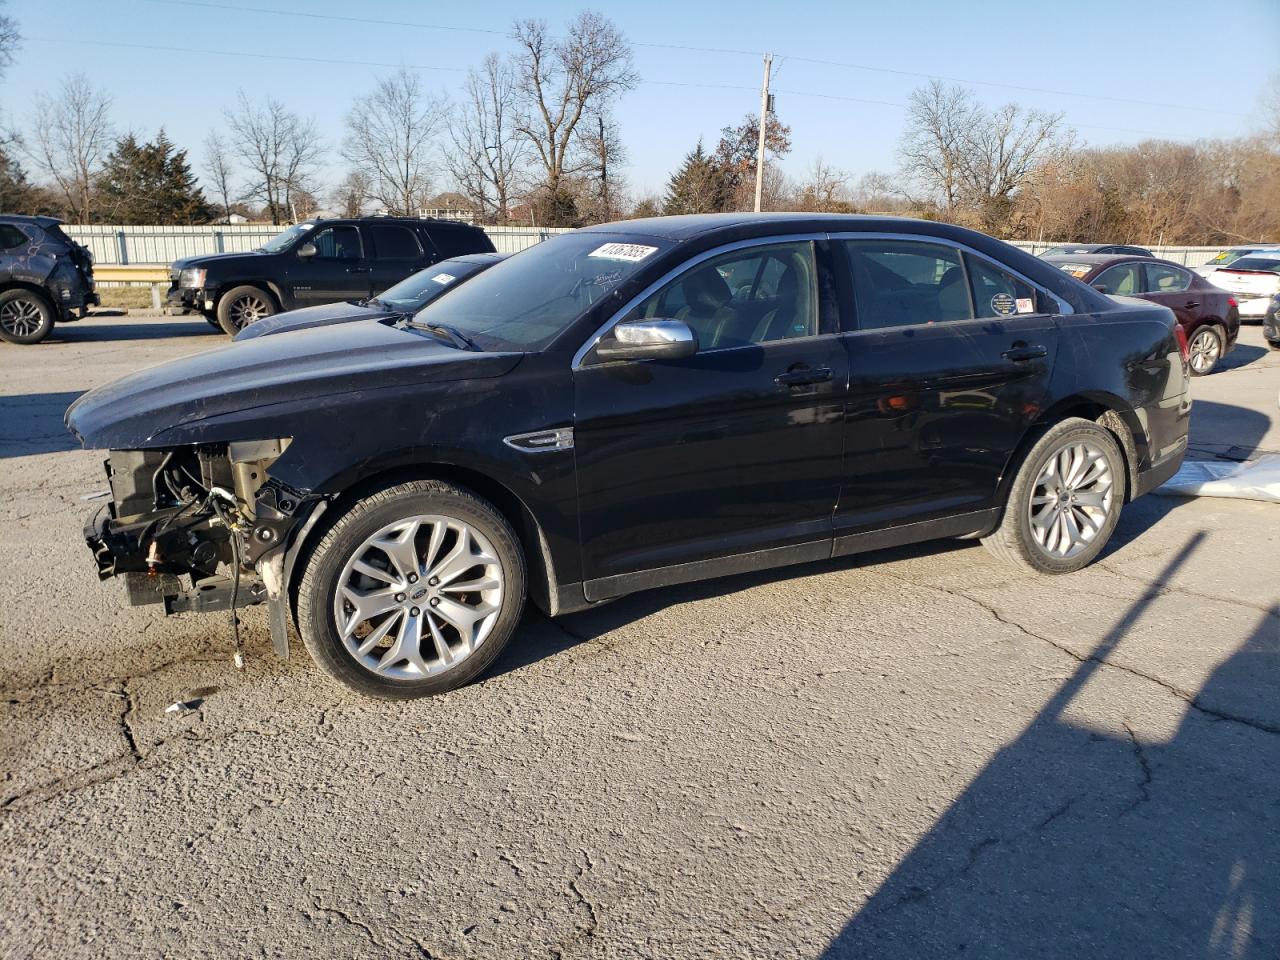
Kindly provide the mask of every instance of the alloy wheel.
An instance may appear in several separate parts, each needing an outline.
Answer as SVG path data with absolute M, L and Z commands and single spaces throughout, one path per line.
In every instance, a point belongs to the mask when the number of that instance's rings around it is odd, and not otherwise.
M 393 522 L 369 536 L 351 555 L 340 574 L 332 609 L 338 633 L 347 652 L 364 668 L 380 676 L 400 680 L 420 679 L 454 669 L 486 641 L 502 608 L 505 582 L 497 551 L 483 534 L 463 521 L 445 516 L 421 515 Z
M 1108 457 L 1102 448 L 1089 441 L 1074 441 L 1052 452 L 1043 463 L 1035 481 L 1028 507 L 1030 526 L 1035 544 L 1050 558 L 1069 559 L 1087 549 L 1103 529 L 1114 505 L 1115 483 Z
M 256 295 L 243 295 L 232 302 L 228 311 L 230 317 L 237 328 L 242 329 L 252 323 L 271 315 L 271 308 L 264 298 Z
M 0 327 L 13 336 L 21 337 L 32 336 L 39 330 L 43 322 L 43 316 L 38 303 L 31 299 L 19 298 L 7 301 L 0 308 Z
M 1218 335 L 1210 328 L 1204 327 L 1197 332 L 1189 345 L 1189 362 L 1193 371 L 1198 374 L 1204 374 L 1210 371 L 1216 366 L 1221 354 L 1221 345 Z

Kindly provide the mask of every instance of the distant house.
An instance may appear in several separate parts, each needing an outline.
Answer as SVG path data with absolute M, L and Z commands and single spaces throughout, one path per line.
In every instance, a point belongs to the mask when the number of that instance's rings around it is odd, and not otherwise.
M 425 206 L 418 211 L 418 216 L 458 221 L 474 225 L 478 216 L 478 210 L 465 196 L 456 192 L 445 192 L 430 199 Z
M 232 212 L 226 219 L 226 223 L 236 225 L 249 223 L 249 219 L 245 216 L 238 213 Z

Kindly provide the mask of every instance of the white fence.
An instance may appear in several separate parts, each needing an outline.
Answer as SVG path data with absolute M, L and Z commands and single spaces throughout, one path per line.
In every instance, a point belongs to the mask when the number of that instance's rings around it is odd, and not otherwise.
M 168 264 L 179 258 L 213 253 L 249 251 L 262 245 L 280 232 L 282 227 L 259 224 L 242 225 L 158 226 L 67 225 L 62 228 L 74 239 L 90 248 L 97 263 L 116 265 Z M 515 253 L 565 229 L 504 226 L 484 228 L 499 253 Z
M 153 226 L 70 225 L 63 228 L 72 237 L 92 250 L 96 261 L 101 264 L 168 264 L 179 258 L 212 253 L 248 251 L 260 246 L 280 232 L 281 228 L 268 225 Z M 515 253 L 558 233 L 568 232 L 563 228 L 543 228 L 512 226 L 484 227 L 499 253 Z M 1149 248 L 1157 256 L 1192 268 L 1207 263 L 1222 247 L 1157 246 Z M 1037 255 L 1055 244 L 1048 242 L 1014 241 L 1013 245 Z

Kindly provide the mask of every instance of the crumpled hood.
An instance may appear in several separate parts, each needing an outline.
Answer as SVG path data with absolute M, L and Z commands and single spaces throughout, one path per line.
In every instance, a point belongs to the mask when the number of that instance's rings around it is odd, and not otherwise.
M 233 263 L 238 260 L 251 260 L 270 255 L 257 251 L 244 251 L 223 253 L 196 255 L 172 261 L 171 272 L 175 272 L 190 267 L 200 267 L 219 266 Z
M 484 353 L 459 350 L 425 333 L 372 322 L 329 326 L 231 344 L 200 354 L 145 369 L 83 394 L 67 411 L 65 424 L 86 448 L 134 449 L 167 445 L 166 434 L 177 427 L 278 403 L 297 403 L 321 397 L 417 384 L 498 377 L 510 371 L 523 356 L 519 353 Z M 200 435 L 199 442 L 217 442 L 224 437 Z
M 384 306 L 367 303 L 339 302 L 302 308 L 263 318 L 244 327 L 234 338 L 237 343 L 265 336 L 358 320 L 394 317 L 400 313 Z

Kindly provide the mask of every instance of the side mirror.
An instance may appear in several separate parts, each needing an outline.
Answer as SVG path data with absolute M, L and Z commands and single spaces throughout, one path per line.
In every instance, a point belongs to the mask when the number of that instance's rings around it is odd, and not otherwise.
M 601 360 L 680 359 L 694 355 L 698 349 L 697 335 L 683 322 L 669 319 L 655 319 L 616 324 L 595 346 L 595 356 Z
M 1099 292 L 1104 294 L 1108 294 L 1109 292 L 1107 284 L 1096 283 L 1092 284 L 1093 288 Z
M 298 248 L 297 255 L 301 258 L 311 258 L 316 256 L 318 252 L 314 243 L 308 242 L 303 244 Z

